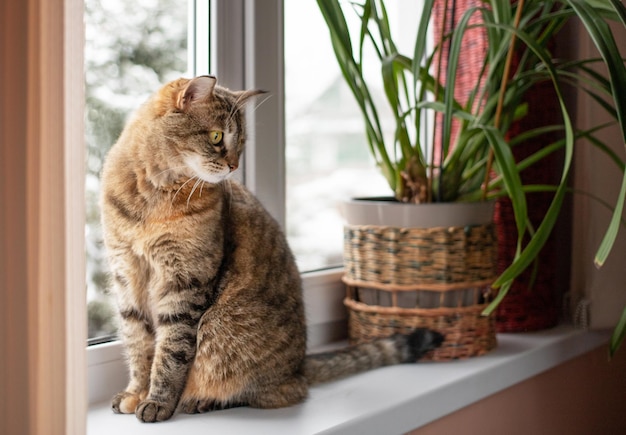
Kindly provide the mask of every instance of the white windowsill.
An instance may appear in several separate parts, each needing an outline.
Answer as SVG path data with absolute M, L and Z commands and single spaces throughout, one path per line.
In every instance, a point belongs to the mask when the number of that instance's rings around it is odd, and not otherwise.
M 193 434 L 285 434 L 401 434 L 419 427 L 525 380 L 605 344 L 609 336 L 608 332 L 585 332 L 569 326 L 560 326 L 554 329 L 535 333 L 513 334 L 500 334 L 498 348 L 485 356 L 459 361 L 396 366 L 380 369 L 331 383 L 311 388 L 309 399 L 301 405 L 277 410 L 264 410 L 240 408 L 199 415 L 176 414 L 171 421 L 155 424 L 142 424 L 133 415 L 114 415 L 110 409 L 109 402 L 101 402 L 91 406 L 88 415 L 88 435 Z

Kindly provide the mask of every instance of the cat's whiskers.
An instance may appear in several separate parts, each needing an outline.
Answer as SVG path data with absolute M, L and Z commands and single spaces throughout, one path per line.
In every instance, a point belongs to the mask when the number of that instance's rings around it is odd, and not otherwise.
M 172 208 L 173 208 L 175 199 L 176 197 L 185 186 L 187 184 L 196 178 L 198 177 L 193 176 L 195 177 L 190 178 L 181 185 L 176 191 L 171 200 L 170 205 L 170 212 Z
M 186 168 L 186 166 L 184 165 L 180 165 L 182 166 L 171 167 L 164 170 L 154 175 L 154 177 L 158 177 L 163 174 L 169 171 L 173 171 Z
M 260 106 L 272 97 L 272 95 L 267 95 L 266 97 L 262 99 L 259 103 L 255 105 L 250 109 L 250 113 L 254 113 Z
M 202 186 L 204 183 L 204 181 L 198 177 L 197 176 L 193 177 L 196 178 L 196 181 L 193 186 L 187 200 L 187 208 L 189 207 L 190 201 L 192 197 L 198 186 L 198 185 Z M 200 190 L 200 194 L 201 196 L 202 187 Z

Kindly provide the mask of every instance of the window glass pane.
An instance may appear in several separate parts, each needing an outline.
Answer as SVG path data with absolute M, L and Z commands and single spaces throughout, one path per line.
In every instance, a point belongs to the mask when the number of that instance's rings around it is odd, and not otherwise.
M 325 22 L 315 0 L 285 1 L 285 54 L 286 158 L 287 230 L 290 243 L 302 271 L 311 270 L 340 265 L 342 261 L 343 237 L 343 224 L 338 205 L 340 201 L 359 196 L 391 196 L 392 192 L 370 156 L 361 113 L 341 73 L 334 55 Z M 419 2 L 405 0 L 388 3 L 392 32 L 402 54 L 411 54 L 415 33 L 415 17 L 419 15 Z M 379 64 L 373 62 L 365 67 L 366 80 L 375 99 L 386 105 Z M 358 35 L 359 21 L 349 2 L 343 2 L 349 27 Z M 395 126 L 390 112 L 381 111 L 380 116 L 390 142 Z M 364 55 L 374 57 L 372 52 Z
M 189 76 L 187 59 L 188 15 L 187 1 L 175 0 L 85 0 L 85 31 L 86 107 L 85 111 L 87 156 L 86 183 L 86 230 L 88 329 L 90 339 L 113 334 L 115 330 L 113 302 L 107 293 L 107 271 L 102 239 L 98 202 L 99 190 L 99 175 L 105 154 L 120 134 L 127 116 L 164 82 L 180 76 Z

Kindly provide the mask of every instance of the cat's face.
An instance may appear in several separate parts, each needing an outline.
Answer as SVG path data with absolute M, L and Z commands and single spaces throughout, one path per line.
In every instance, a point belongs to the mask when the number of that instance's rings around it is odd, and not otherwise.
M 173 143 L 182 162 L 193 176 L 210 183 L 218 183 L 228 177 L 239 165 L 239 159 L 244 147 L 246 138 L 245 125 L 245 104 L 252 97 L 263 91 L 244 91 L 234 92 L 216 85 L 216 78 L 202 75 L 191 80 L 180 79 L 163 88 L 161 101 L 165 101 L 173 106 L 163 118 L 164 134 L 175 139 Z

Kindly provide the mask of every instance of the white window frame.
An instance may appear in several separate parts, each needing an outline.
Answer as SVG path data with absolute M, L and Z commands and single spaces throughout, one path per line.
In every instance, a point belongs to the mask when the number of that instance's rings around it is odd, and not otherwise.
M 262 2 L 247 0 L 244 4 L 245 39 L 244 50 L 244 68 L 245 74 L 243 88 L 254 88 L 267 90 L 270 95 L 257 110 L 249 110 L 250 139 L 248 149 L 245 156 L 245 183 L 260 200 L 279 223 L 285 229 L 285 152 L 283 40 L 283 0 L 269 0 Z

